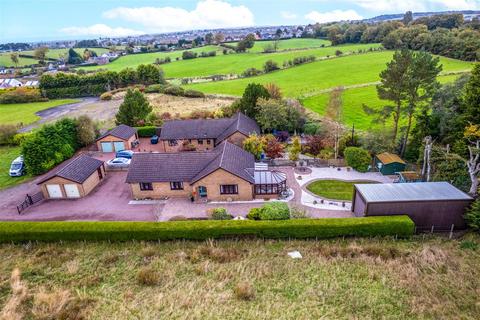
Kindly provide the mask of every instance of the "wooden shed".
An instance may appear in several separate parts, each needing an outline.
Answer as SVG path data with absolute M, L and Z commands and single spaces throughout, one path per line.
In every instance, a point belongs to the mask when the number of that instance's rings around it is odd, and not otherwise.
M 138 144 L 138 137 L 137 130 L 134 128 L 122 124 L 108 131 L 99 137 L 96 142 L 98 150 L 102 152 L 116 152 L 126 150 L 130 150 Z
M 37 183 L 40 187 L 45 199 L 72 199 L 81 198 L 89 194 L 105 177 L 105 169 L 103 161 L 91 157 L 86 155 L 81 155 L 62 164 L 53 170 Z
M 398 155 L 385 152 L 375 156 L 375 167 L 384 175 L 393 175 L 397 173 L 405 170 L 406 165 L 405 161 L 401 159 Z
M 354 188 L 352 211 L 357 216 L 408 215 L 415 223 L 418 230 L 426 229 L 430 230 L 432 226 L 437 230 L 449 230 L 453 224 L 456 229 L 460 229 L 465 227 L 464 215 L 466 210 L 474 199 L 447 182 L 419 182 L 417 183 L 368 184 L 356 184 Z

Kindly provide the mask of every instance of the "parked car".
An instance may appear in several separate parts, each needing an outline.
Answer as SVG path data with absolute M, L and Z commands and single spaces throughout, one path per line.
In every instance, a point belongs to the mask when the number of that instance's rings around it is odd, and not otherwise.
M 159 137 L 157 135 L 153 135 L 155 136 L 152 136 L 150 142 L 151 140 L 151 144 L 157 144 L 159 140 Z
M 134 153 L 133 151 L 129 150 L 122 150 L 124 151 L 120 151 L 116 152 L 116 158 L 122 158 L 131 159 Z
M 127 168 L 129 165 L 131 161 L 131 159 L 121 158 L 113 158 L 115 159 L 108 160 L 107 163 L 108 166 L 114 168 Z
M 12 161 L 9 172 L 9 175 L 12 177 L 17 177 L 21 176 L 25 174 L 25 165 L 24 161 L 23 156 L 20 156 L 18 157 Z

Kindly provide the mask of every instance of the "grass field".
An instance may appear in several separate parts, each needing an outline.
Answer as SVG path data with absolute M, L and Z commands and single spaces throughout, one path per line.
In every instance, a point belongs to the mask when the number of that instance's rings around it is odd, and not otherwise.
M 294 241 L 233 240 L 201 242 L 184 241 L 155 243 L 128 242 L 124 243 L 77 243 L 0 245 L 0 308 L 10 307 L 5 319 L 246 319 L 476 319 L 480 311 L 477 292 L 480 285 L 480 236 L 471 234 L 459 240 L 417 237 L 409 240 L 379 239 L 356 239 L 321 241 Z M 297 249 L 304 258 L 293 260 L 286 254 Z M 12 295 L 10 277 L 18 290 Z M 10 276 L 16 267 L 20 271 Z
M 31 178 L 31 175 L 25 175 L 21 177 L 9 177 L 9 169 L 12 161 L 16 158 L 21 154 L 21 148 L 18 146 L 0 146 L 0 190 L 6 188 L 22 183 Z
M 323 198 L 334 200 L 339 200 L 352 201 L 353 194 L 354 188 L 354 184 L 361 184 L 374 183 L 367 181 L 359 181 L 351 182 L 336 180 L 318 180 L 308 184 L 306 187 L 309 191 Z
M 47 58 L 59 59 L 62 55 L 65 56 L 69 49 L 50 49 L 47 53 Z M 10 58 L 10 52 L 6 53 L 0 53 L 0 66 L 11 67 L 15 66 Z M 23 58 L 19 57 L 19 62 L 18 67 L 22 66 L 34 64 L 38 64 L 38 60 L 29 58 Z M 104 48 L 89 48 L 94 51 L 99 55 L 109 51 L 108 49 Z M 17 52 L 19 54 L 34 55 L 33 49 L 28 51 Z M 84 48 L 74 48 L 75 51 L 82 55 L 83 55 Z
M 278 51 L 296 49 L 304 49 L 317 48 L 322 46 L 330 46 L 330 41 L 321 39 L 296 38 L 292 38 L 294 39 L 282 40 L 278 41 Z M 263 52 L 264 48 L 273 44 L 275 42 L 273 41 L 256 41 L 252 49 L 248 49 L 249 52 L 254 53 L 259 53 Z M 226 43 L 229 45 L 236 46 L 237 42 Z
M 263 84 L 270 83 L 274 83 L 281 87 L 283 92 L 287 97 L 300 97 L 304 94 L 308 94 L 319 90 L 326 89 L 338 86 L 344 86 L 375 82 L 379 80 L 379 73 L 386 67 L 386 63 L 392 59 L 393 52 L 389 51 L 384 51 L 355 55 L 353 55 L 310 63 L 293 68 L 278 71 L 256 77 L 225 81 L 212 82 L 195 84 L 188 85 L 187 87 L 209 93 L 215 93 L 235 95 L 241 95 L 246 85 L 253 82 Z M 444 71 L 466 70 L 471 69 L 472 63 L 441 57 L 441 61 Z
M 0 124 L 21 124 L 22 126 L 30 124 L 40 119 L 35 113 L 39 111 L 65 104 L 72 103 L 79 101 L 75 99 L 62 99 L 58 100 L 53 100 L 45 102 L 39 102 L 16 104 L 0 104 Z

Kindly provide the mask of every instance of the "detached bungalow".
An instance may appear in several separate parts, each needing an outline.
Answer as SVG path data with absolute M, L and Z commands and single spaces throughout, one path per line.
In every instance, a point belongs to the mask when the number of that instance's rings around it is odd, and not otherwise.
M 214 119 L 173 120 L 165 122 L 161 129 L 160 139 L 164 146 L 166 152 L 176 152 L 194 149 L 198 151 L 204 151 L 211 150 L 225 140 L 238 146 L 242 146 L 243 142 L 247 136 L 253 133 L 260 134 L 260 129 L 255 121 L 241 113 L 237 113 L 232 118 Z
M 122 124 L 108 131 L 97 139 L 96 142 L 98 150 L 102 152 L 116 152 L 124 150 L 129 150 L 135 147 L 138 143 L 138 138 L 137 129 Z
M 37 183 L 40 187 L 45 199 L 72 199 L 84 197 L 90 193 L 105 177 L 105 169 L 103 161 L 91 157 L 86 155 L 81 155 L 68 161 L 58 166 Z
M 251 200 L 256 197 L 265 198 L 277 198 L 280 193 L 286 190 L 286 177 L 283 173 L 266 170 L 256 171 L 254 156 L 228 141 L 224 141 L 209 152 L 148 153 L 135 153 L 130 164 L 126 182 L 130 184 L 133 198 L 138 199 L 157 199 L 173 197 L 192 197 L 197 200 L 230 201 Z

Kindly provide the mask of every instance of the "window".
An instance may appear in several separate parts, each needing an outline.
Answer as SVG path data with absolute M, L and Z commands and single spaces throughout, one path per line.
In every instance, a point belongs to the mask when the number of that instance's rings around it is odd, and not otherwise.
M 173 140 L 169 140 L 168 142 L 169 146 L 176 146 L 178 144 L 177 140 L 171 139 Z
M 238 194 L 238 185 L 220 185 L 220 193 L 223 194 Z
M 198 144 L 202 145 L 203 144 L 203 140 L 202 139 L 198 139 Z
M 171 190 L 183 190 L 183 182 L 170 182 L 170 186 Z
M 153 186 L 152 183 L 139 183 L 140 187 L 140 190 L 145 191 L 151 191 L 153 190 Z
M 209 139 L 207 139 L 206 142 L 207 144 L 211 144 L 211 140 Z

